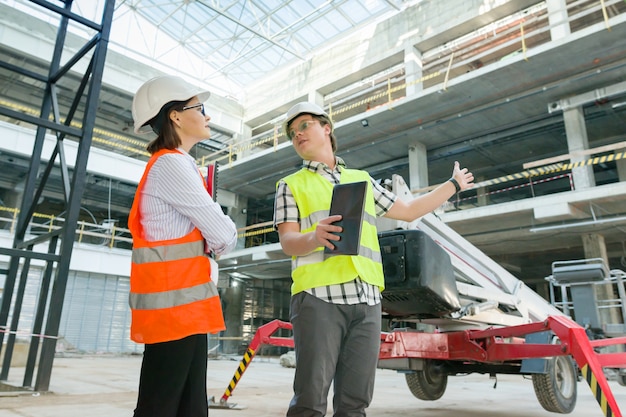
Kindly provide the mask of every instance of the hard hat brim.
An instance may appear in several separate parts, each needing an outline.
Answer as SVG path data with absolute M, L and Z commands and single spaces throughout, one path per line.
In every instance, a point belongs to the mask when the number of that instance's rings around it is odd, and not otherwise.
M 286 118 L 282 125 L 282 130 L 285 135 L 288 136 L 288 128 L 290 123 L 296 118 L 302 114 L 310 114 L 320 116 L 324 116 L 330 119 L 327 113 L 322 108 L 317 105 L 313 103 L 307 102 L 300 102 L 290 108 L 286 114 Z M 332 123 L 331 126 L 332 129 Z
M 196 96 L 202 104 L 209 98 L 211 93 L 205 89 L 190 84 L 179 77 L 167 75 L 154 78 L 144 83 L 137 91 L 133 99 L 132 110 L 134 122 L 134 132 L 138 134 L 150 132 L 152 129 L 148 125 L 150 121 L 160 113 L 164 106 L 174 101 L 180 101 L 185 102 Z

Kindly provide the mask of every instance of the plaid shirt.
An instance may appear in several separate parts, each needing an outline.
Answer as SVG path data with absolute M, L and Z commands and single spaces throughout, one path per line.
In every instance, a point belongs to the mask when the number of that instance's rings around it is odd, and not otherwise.
M 369 305 L 375 305 L 381 302 L 381 297 L 379 287 L 364 282 L 358 277 L 351 281 L 346 283 L 313 288 L 306 290 L 306 292 L 324 301 L 336 304 L 352 304 L 365 303 Z M 287 184 L 281 180 L 277 187 L 275 203 L 274 222 L 275 227 L 284 222 L 295 222 L 300 223 L 299 211 L 295 200 Z M 307 169 L 322 176 L 333 184 L 339 184 L 342 169 L 346 167 L 344 162 L 340 157 L 336 157 L 336 166 L 333 171 L 325 163 L 303 160 L 303 166 Z M 384 188 L 371 178 L 376 211 L 376 215 L 380 217 L 386 214 L 397 198 L 394 194 Z

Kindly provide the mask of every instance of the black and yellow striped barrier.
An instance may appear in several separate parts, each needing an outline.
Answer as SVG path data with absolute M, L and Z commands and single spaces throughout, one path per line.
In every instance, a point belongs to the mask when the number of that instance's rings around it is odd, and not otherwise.
M 232 392 L 255 355 L 255 350 L 251 348 L 248 348 L 245 353 L 233 377 L 226 390 L 225 395 L 226 397 L 230 397 L 232 394 Z
M 580 161 L 567 163 L 557 163 L 548 165 L 541 167 L 529 169 L 518 173 L 502 176 L 497 178 L 483 181 L 476 183 L 472 189 L 494 185 L 521 179 L 527 179 L 535 176 L 539 176 L 554 173 L 571 170 L 580 167 L 589 166 L 626 159 L 626 152 L 618 152 L 612 154 L 596 157 Z
M 265 344 L 290 348 L 294 348 L 294 342 L 292 337 L 276 337 L 272 334 L 281 329 L 292 330 L 291 323 L 278 320 L 274 320 L 259 327 L 248 347 L 233 377 L 227 387 L 219 402 L 216 402 L 214 397 L 209 397 L 209 408 L 236 409 L 246 408 L 236 404 L 229 404 L 228 400 L 232 395 L 233 391 L 260 347 Z
M 589 385 L 594 396 L 596 400 L 602 409 L 603 413 L 606 417 L 613 417 L 614 414 L 611 408 L 608 404 L 607 398 L 605 394 L 599 384 L 598 380 L 590 369 L 588 364 L 581 367 L 581 373 Z
M 233 376 L 219 402 L 216 402 L 214 397 L 212 396 L 208 398 L 208 404 L 209 408 L 232 409 L 242 409 L 247 407 L 236 404 L 230 403 L 227 401 L 232 395 L 233 391 L 237 385 L 256 353 L 255 349 L 248 347 Z

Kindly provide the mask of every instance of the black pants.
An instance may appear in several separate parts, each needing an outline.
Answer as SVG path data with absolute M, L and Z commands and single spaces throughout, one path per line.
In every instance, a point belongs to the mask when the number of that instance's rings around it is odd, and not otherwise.
M 146 344 L 144 352 L 140 378 L 137 406 L 134 413 L 134 417 L 208 417 L 208 406 L 206 388 L 208 343 L 206 334 L 188 336 L 180 340 L 153 344 Z

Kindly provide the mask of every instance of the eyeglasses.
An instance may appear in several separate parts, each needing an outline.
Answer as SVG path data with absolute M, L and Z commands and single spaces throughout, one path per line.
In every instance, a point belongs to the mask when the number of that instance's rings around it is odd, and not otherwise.
M 314 123 L 318 121 L 319 120 L 306 120 L 308 121 L 303 121 L 296 127 L 298 128 L 291 129 L 289 130 L 288 134 L 289 140 L 293 140 L 297 133 L 299 133 L 303 132 L 310 126 Z
M 182 110 L 183 111 L 196 108 L 200 108 L 200 112 L 204 117 L 205 115 L 205 111 L 204 104 L 202 103 L 198 103 L 193 105 L 183 107 Z

